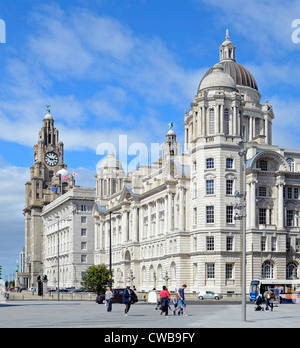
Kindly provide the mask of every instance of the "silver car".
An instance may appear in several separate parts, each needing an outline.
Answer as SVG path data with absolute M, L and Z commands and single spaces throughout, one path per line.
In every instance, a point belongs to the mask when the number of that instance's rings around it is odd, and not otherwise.
M 197 295 L 197 296 L 199 300 L 210 299 L 219 300 L 223 298 L 223 296 L 221 294 L 215 293 L 211 291 L 200 291 Z

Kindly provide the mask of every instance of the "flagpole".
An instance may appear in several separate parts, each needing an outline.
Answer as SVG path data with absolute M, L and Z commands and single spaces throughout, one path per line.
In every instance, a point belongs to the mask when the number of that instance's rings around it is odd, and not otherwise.
M 62 174 L 60 174 L 61 188 L 61 196 L 63 195 L 63 191 L 62 188 L 63 190 L 62 179 Z

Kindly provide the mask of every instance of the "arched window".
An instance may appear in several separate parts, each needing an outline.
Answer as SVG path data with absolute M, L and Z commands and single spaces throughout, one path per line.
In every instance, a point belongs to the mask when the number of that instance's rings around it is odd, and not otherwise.
M 292 158 L 288 158 L 287 161 L 287 162 L 289 166 L 290 171 L 292 172 L 296 171 L 295 170 L 294 160 Z
M 265 261 L 262 265 L 262 277 L 268 279 L 273 279 L 274 277 L 274 268 L 273 264 L 269 261 Z
M 142 271 L 142 283 L 145 283 L 146 281 L 146 268 L 147 267 L 143 266 Z
M 226 109 L 224 111 L 224 134 L 227 135 L 229 134 L 229 111 L 230 110 Z
M 296 263 L 292 262 L 290 262 L 287 266 L 287 279 L 295 279 L 299 278 L 297 277 L 298 271 L 298 267 Z
M 215 114 L 214 109 L 210 109 L 209 112 L 209 134 L 211 135 L 215 134 Z

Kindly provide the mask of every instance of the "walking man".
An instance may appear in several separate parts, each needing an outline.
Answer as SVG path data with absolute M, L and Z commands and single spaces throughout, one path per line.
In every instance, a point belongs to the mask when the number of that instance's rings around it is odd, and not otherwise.
M 127 316 L 131 306 L 131 297 L 132 299 L 131 292 L 133 290 L 130 290 L 130 285 L 128 285 L 124 291 L 123 296 L 123 302 L 125 305 L 125 310 L 124 315 Z
M 184 314 L 182 315 L 187 315 L 186 312 L 186 306 L 184 290 L 186 289 L 187 285 L 185 284 L 184 283 L 180 289 L 179 287 L 178 294 L 178 315 Z

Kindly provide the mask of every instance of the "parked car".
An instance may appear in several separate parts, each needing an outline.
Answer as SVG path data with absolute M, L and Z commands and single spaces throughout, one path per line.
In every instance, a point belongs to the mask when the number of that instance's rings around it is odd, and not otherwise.
M 200 291 L 197 295 L 197 296 L 199 300 L 210 299 L 219 300 L 223 298 L 224 297 L 220 294 L 210 291 Z
M 114 295 L 114 296 L 112 299 L 112 303 L 124 303 L 122 302 L 123 298 L 123 293 L 125 289 L 123 288 L 119 289 L 113 289 L 112 291 Z M 96 303 L 101 304 L 103 304 L 105 300 L 105 295 L 98 295 L 96 298 Z M 131 290 L 132 295 L 131 298 L 132 303 L 134 303 L 138 302 L 138 300 L 137 296 L 134 291 Z
M 73 289 L 69 292 L 74 293 L 80 293 L 85 292 L 81 289 Z

